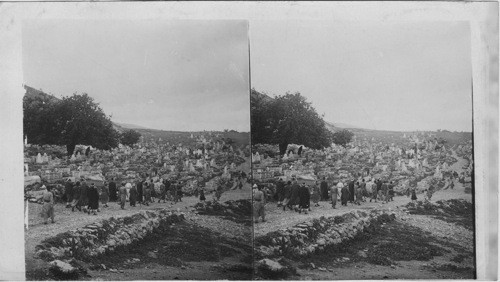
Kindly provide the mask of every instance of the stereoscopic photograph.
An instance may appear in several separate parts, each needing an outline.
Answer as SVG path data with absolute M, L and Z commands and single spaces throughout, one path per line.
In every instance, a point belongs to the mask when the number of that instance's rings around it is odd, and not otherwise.
M 493 280 L 497 279 L 498 196 L 498 5 L 485 3 L 421 2 L 330 3 L 310 2 L 154 2 L 54 3 L 0 3 L 0 43 L 2 87 L 6 87 L 0 108 L 3 153 L 0 164 L 0 185 L 3 190 L 0 280 L 94 280 L 98 281 L 203 280 Z

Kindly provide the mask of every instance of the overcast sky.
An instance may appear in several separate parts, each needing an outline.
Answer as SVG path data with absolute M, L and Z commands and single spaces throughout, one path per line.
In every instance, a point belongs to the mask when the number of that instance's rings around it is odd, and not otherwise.
M 431 130 L 444 129 L 462 131 L 472 131 L 471 74 L 470 33 L 468 22 L 461 22 L 366 22 L 282 21 L 255 21 L 250 21 L 251 61 L 251 84 L 257 90 L 272 95 L 298 91 L 308 98 L 319 113 L 325 115 L 325 120 L 336 123 L 345 123 L 365 128 L 393 130 Z
M 25 84 L 58 97 L 85 92 L 94 98 L 113 121 L 133 124 L 156 129 L 189 131 L 234 129 L 240 131 L 249 131 L 249 84 L 248 21 L 84 21 L 38 20 L 25 22 L 23 26 L 23 68 Z

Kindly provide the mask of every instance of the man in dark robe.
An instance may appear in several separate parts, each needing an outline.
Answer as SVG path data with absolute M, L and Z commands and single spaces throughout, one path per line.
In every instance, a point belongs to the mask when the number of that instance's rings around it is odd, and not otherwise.
M 141 179 L 138 179 L 137 184 L 136 182 L 137 192 L 137 201 L 142 204 L 143 200 L 143 184 Z
M 87 207 L 88 203 L 88 188 L 89 188 L 87 184 L 83 178 L 81 180 L 80 203 L 80 206 Z
M 97 188 L 93 182 L 90 187 L 89 186 L 87 190 L 88 206 L 88 213 L 89 215 L 92 211 L 94 215 L 97 215 L 96 211 L 97 212 L 99 204 L 99 194 Z
M 367 192 L 365 179 L 363 178 L 361 183 L 359 184 L 361 189 L 362 195 L 361 201 L 365 201 L 363 197 L 366 196 L 368 196 Z
M 152 191 L 151 187 L 148 184 L 146 180 L 143 184 L 144 201 L 142 202 L 146 205 L 149 206 L 149 203 L 152 203 L 151 197 Z
M 307 213 L 307 212 L 310 207 L 310 199 L 311 195 L 308 187 L 307 187 L 304 182 L 303 184 L 299 186 L 298 192 L 299 196 L 299 212 L 300 214 L 303 210 L 306 215 Z
M 165 179 L 164 183 L 165 187 L 165 191 L 167 200 L 170 200 L 168 196 L 169 193 L 167 192 L 170 191 L 171 182 L 167 179 Z
M 378 197 L 380 201 L 383 201 L 382 184 L 382 183 L 381 179 L 378 179 L 377 182 L 377 187 L 376 189 Z
M 354 202 L 355 198 L 355 182 L 353 178 L 349 183 L 348 188 L 349 186 L 349 200 L 352 204 Z
M 276 187 L 277 185 L 276 191 L 278 204 L 276 205 L 279 207 L 281 206 L 284 199 L 284 193 L 285 187 L 283 180 L 280 178 L 278 181 Z
M 299 185 L 296 180 L 294 180 L 292 186 L 291 185 L 290 199 L 287 205 L 290 209 L 291 209 L 295 208 L 293 207 L 299 204 Z
M 116 202 L 117 200 L 117 190 L 116 181 L 115 183 L 114 179 L 113 177 L 109 184 L 109 197 L 111 202 Z
M 70 181 L 72 180 L 68 178 L 66 183 L 65 184 L 65 192 L 66 204 L 66 208 L 69 208 L 73 199 L 73 183 Z
M 382 194 L 382 201 L 384 202 L 388 202 L 388 184 L 386 180 L 384 180 L 381 186 Z
M 88 157 L 90 154 L 90 147 L 87 147 L 86 151 L 85 152 L 86 157 Z
M 285 209 L 288 205 L 289 199 L 290 201 L 291 193 L 291 181 L 288 181 L 286 185 L 284 187 L 284 199 L 282 203 L 283 207 L 283 211 L 285 211 Z
M 158 202 L 159 204 L 162 199 L 165 204 L 166 200 L 166 189 L 165 185 L 162 180 L 162 182 L 160 182 L 160 192 L 158 198 Z
M 127 195 L 127 190 L 123 181 L 120 188 L 119 187 L 120 204 L 121 209 L 124 209 L 126 201 Z
M 73 199 L 71 204 L 72 210 L 73 213 L 75 208 L 76 207 L 80 212 L 81 210 L 80 197 L 81 191 L 81 187 L 80 182 L 77 181 L 74 187 L 73 188 Z
M 302 152 L 303 148 L 303 146 L 300 146 L 298 150 L 298 155 L 300 156 Z
M 132 185 L 132 188 L 130 188 L 129 193 L 129 203 L 131 207 L 135 207 L 136 205 L 137 198 L 138 194 L 137 187 L 136 189 L 135 185 Z
M 347 206 L 347 204 L 351 197 L 350 194 L 349 190 L 346 185 L 341 190 L 341 204 L 345 206 Z
M 183 183 L 179 183 L 177 186 L 177 197 L 178 201 L 182 202 L 183 193 L 182 189 L 182 185 L 181 184 Z M 220 198 L 221 193 L 222 195 L 222 191 L 219 195 L 217 200 L 221 199 Z
M 321 195 L 321 199 L 324 201 L 328 200 L 328 185 L 324 176 L 323 179 L 323 180 L 320 185 Z

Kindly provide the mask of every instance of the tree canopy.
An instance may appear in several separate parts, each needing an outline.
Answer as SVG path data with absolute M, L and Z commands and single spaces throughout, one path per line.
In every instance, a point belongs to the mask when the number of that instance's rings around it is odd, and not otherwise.
M 284 95 L 273 98 L 252 89 L 251 98 L 251 134 L 252 144 L 279 144 L 280 154 L 284 154 L 288 144 L 300 144 L 315 149 L 321 149 L 330 146 L 331 142 L 331 133 L 326 127 L 323 119 L 306 99 L 299 92 L 293 94 L 287 93 Z
M 138 132 L 134 130 L 130 129 L 122 133 L 121 138 L 121 143 L 128 146 L 131 146 L 137 143 L 139 140 L 141 136 L 142 135 Z
M 72 155 L 77 144 L 91 145 L 99 149 L 103 149 L 108 150 L 118 145 L 119 134 L 114 128 L 110 119 L 93 99 L 85 93 L 82 94 L 74 94 L 68 97 L 64 97 L 60 100 L 50 95 L 37 95 L 39 96 L 25 95 L 23 100 L 24 118 L 24 133 L 28 138 L 32 144 L 45 145 L 43 144 L 66 145 L 68 155 Z
M 340 145 L 344 147 L 350 142 L 351 142 L 352 138 L 354 135 L 352 132 L 346 129 L 333 133 L 332 138 L 332 140 L 335 144 Z

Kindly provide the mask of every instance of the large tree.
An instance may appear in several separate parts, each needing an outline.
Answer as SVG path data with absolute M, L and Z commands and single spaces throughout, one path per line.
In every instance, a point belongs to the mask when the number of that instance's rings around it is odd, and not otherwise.
M 132 129 L 126 131 L 121 134 L 121 143 L 125 145 L 131 146 L 137 143 L 139 140 L 141 136 L 142 135 L 138 132 Z
M 355 134 L 346 129 L 333 133 L 332 138 L 332 140 L 335 144 L 340 145 L 344 147 L 350 142 L 351 142 L 352 138 L 354 135 Z
M 91 145 L 99 149 L 103 149 L 107 150 L 117 146 L 119 138 L 119 134 L 113 127 L 111 120 L 91 97 L 85 94 L 74 94 L 68 97 L 64 97 L 60 100 L 50 95 L 25 96 L 23 103 L 24 111 L 24 131 L 27 136 L 31 144 L 45 144 L 66 145 L 68 155 L 72 155 L 77 144 Z M 43 108 L 38 108 L 41 104 Z
M 252 89 L 251 100 L 251 136 L 253 144 L 264 143 L 279 145 L 280 154 L 285 154 L 288 144 L 301 144 L 314 149 L 321 149 L 330 146 L 331 142 L 331 133 L 326 127 L 323 119 L 306 99 L 306 98 L 299 93 L 292 94 L 288 93 L 273 99 Z

